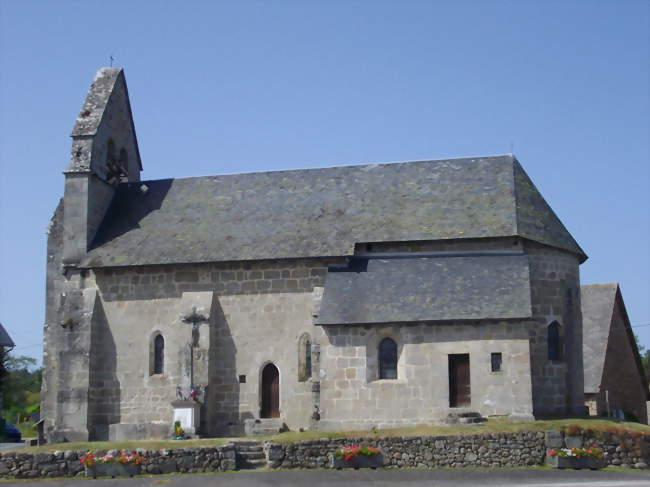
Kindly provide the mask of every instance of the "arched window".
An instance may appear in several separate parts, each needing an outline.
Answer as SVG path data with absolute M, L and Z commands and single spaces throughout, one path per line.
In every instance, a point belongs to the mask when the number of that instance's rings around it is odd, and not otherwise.
M 105 173 L 106 181 L 110 184 L 117 184 L 121 182 L 126 182 L 128 179 L 127 173 L 128 161 L 128 156 L 126 150 L 122 148 L 118 156 L 115 143 L 112 139 L 107 140 L 106 155 Z
M 306 361 L 305 359 L 306 367 L 305 365 L 306 376 L 310 378 L 312 375 L 312 367 L 311 346 L 311 342 L 308 338 L 305 342 L 305 351 L 304 349 L 305 357 Z
M 128 166 L 129 168 L 128 159 L 128 155 L 126 149 L 122 148 L 120 152 L 118 164 L 121 172 L 120 177 L 121 182 L 128 182 Z
M 547 333 L 548 359 L 552 361 L 557 361 L 561 360 L 561 339 L 560 326 L 558 322 L 554 321 L 548 326 Z
M 157 334 L 154 340 L 154 355 L 153 374 L 162 374 L 164 370 L 164 339 L 162 335 Z
M 300 337 L 299 344 L 299 381 L 304 382 L 312 376 L 312 345 L 309 333 L 305 333 Z
M 379 379 L 397 379 L 397 345 L 393 339 L 385 338 L 379 343 Z

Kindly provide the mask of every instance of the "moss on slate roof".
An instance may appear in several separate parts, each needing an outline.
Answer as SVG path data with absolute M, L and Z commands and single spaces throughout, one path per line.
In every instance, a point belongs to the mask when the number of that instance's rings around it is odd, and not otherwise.
M 457 159 L 380 164 L 158 180 L 145 182 L 150 190 L 143 194 L 139 189 L 142 183 L 127 183 L 120 186 L 83 266 L 93 267 L 337 256 L 353 255 L 355 243 L 520 236 L 575 253 L 583 260 L 587 257 L 536 189 L 512 155 Z

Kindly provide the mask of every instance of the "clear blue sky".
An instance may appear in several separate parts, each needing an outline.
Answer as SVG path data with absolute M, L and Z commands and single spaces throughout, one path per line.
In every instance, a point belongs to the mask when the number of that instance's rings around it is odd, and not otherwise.
M 16 352 L 40 357 L 44 314 L 45 230 L 63 189 L 62 171 L 68 162 L 71 128 L 96 69 L 107 64 L 111 53 L 126 72 L 146 179 L 373 162 L 497 154 L 514 151 L 534 182 L 590 257 L 581 268 L 583 283 L 619 281 L 633 325 L 650 324 L 649 22 L 648 0 L 520 1 L 271 1 L 244 2 L 64 1 L 0 1 L 0 319 L 17 343 Z M 650 347 L 649 326 L 635 329 L 646 346 Z

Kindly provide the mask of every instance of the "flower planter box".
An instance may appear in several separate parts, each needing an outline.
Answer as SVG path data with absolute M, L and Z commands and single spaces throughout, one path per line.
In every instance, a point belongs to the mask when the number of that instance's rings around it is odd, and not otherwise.
M 355 469 L 364 468 L 369 468 L 374 469 L 383 467 L 383 456 L 380 452 L 379 454 L 367 455 L 357 455 L 353 458 L 349 460 L 345 460 L 344 458 L 340 458 L 333 455 L 331 456 L 332 460 L 332 465 L 334 469 L 351 468 Z
M 601 458 L 584 456 L 580 457 L 572 457 L 568 456 L 566 457 L 546 455 L 546 464 L 553 468 L 564 469 L 568 468 L 575 469 L 589 469 L 594 470 L 606 467 L 605 466 L 605 459 Z
M 85 473 L 86 477 L 92 477 L 94 478 L 102 476 L 108 476 L 112 477 L 123 476 L 132 476 L 140 474 L 141 470 L 141 466 L 136 464 L 108 463 L 99 463 L 89 466 L 85 466 Z

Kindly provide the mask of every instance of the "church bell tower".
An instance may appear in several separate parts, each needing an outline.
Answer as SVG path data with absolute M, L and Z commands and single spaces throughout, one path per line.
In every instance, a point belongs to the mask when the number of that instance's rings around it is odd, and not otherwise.
M 139 181 L 142 167 L 124 73 L 121 68 L 102 68 L 97 73 L 72 130 L 72 146 L 70 162 L 65 172 L 63 262 L 66 267 L 74 267 L 87 252 L 115 193 L 115 187 L 121 182 Z

